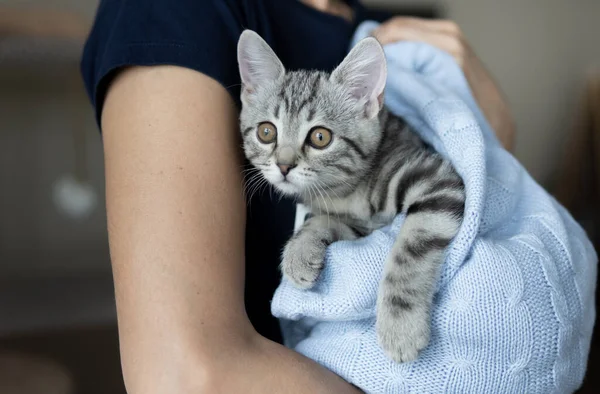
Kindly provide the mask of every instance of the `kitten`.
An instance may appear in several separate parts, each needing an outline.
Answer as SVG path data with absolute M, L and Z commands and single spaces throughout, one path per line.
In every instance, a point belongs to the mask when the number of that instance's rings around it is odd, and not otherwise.
M 322 269 L 327 246 L 338 240 L 353 240 L 391 223 L 398 213 L 406 213 L 406 218 L 386 262 L 378 291 L 376 325 L 379 344 L 390 358 L 398 362 L 412 361 L 429 342 L 431 308 L 435 286 L 447 247 L 456 235 L 463 219 L 465 195 L 463 182 L 451 165 L 422 141 L 402 120 L 383 108 L 383 95 L 387 74 L 385 55 L 379 42 L 373 38 L 367 38 L 358 43 L 331 74 L 304 70 L 287 72 L 275 53 L 257 33 L 247 30 L 241 35 L 238 45 L 238 58 L 242 84 L 240 122 L 245 155 L 275 189 L 284 194 L 294 196 L 311 208 L 313 215 L 288 242 L 283 251 L 281 268 L 284 276 L 299 288 L 309 288 L 314 285 Z

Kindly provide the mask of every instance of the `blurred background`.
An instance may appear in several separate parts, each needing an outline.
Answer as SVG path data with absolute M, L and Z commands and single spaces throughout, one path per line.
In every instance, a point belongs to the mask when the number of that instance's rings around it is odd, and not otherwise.
M 79 75 L 79 60 L 82 47 L 96 10 L 98 0 L 0 0 L 0 394 L 23 394 L 124 393 L 119 361 L 115 310 L 105 222 L 102 144 Z M 516 156 L 542 186 L 557 197 L 586 228 L 598 246 L 600 182 L 600 1 L 508 0 L 497 2 L 474 0 L 435 1 L 405 0 L 362 0 L 365 5 L 399 14 L 449 18 L 459 23 L 473 47 L 495 77 L 508 98 L 517 126 Z M 600 382 L 590 375 L 582 392 L 597 392 Z M 600 367 L 598 344 L 595 344 L 588 370 Z

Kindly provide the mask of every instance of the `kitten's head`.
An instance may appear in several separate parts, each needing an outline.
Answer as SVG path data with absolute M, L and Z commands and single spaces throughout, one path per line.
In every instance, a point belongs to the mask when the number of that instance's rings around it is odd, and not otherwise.
M 317 195 L 318 190 L 328 190 L 340 196 L 351 191 L 368 173 L 381 137 L 381 130 L 377 116 L 383 105 L 383 93 L 387 74 L 385 57 L 381 46 L 375 38 L 367 38 L 358 43 L 331 74 L 315 71 L 287 71 L 270 46 L 256 33 L 246 29 L 241 36 L 238 45 L 238 59 L 242 85 L 241 100 L 243 105 L 240 120 L 246 157 L 276 189 L 285 194 L 309 199 Z

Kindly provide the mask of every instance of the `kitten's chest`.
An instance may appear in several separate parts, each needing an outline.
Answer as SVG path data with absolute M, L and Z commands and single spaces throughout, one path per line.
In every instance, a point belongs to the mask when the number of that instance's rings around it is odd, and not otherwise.
M 365 233 L 369 233 L 374 230 L 378 229 L 387 225 L 393 220 L 393 215 L 389 215 L 383 212 L 373 213 L 368 197 L 367 187 L 358 187 L 355 192 L 344 198 L 317 198 L 311 202 L 312 212 L 315 213 L 327 214 Z

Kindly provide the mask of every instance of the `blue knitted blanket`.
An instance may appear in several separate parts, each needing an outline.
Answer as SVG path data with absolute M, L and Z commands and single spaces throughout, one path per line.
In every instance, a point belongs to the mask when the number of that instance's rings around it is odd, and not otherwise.
M 452 162 L 465 181 L 467 198 L 464 224 L 448 251 L 437 288 L 432 318 L 432 335 L 430 344 L 413 363 L 398 364 L 388 360 L 376 343 L 375 310 L 376 294 L 386 256 L 404 219 L 401 215 L 390 225 L 362 239 L 336 242 L 328 248 L 324 270 L 316 286 L 310 290 L 298 290 L 284 280 L 276 291 L 272 303 L 272 313 L 280 319 L 286 345 L 315 360 L 368 393 L 573 393 L 583 381 L 595 318 L 594 295 L 596 285 L 597 255 L 583 230 L 562 206 L 555 201 L 499 143 L 474 100 L 461 70 L 448 54 L 422 43 L 400 42 L 385 46 L 389 73 L 385 98 L 387 107 L 407 120 L 423 138 Z M 356 32 L 353 45 L 378 25 L 365 21 Z

